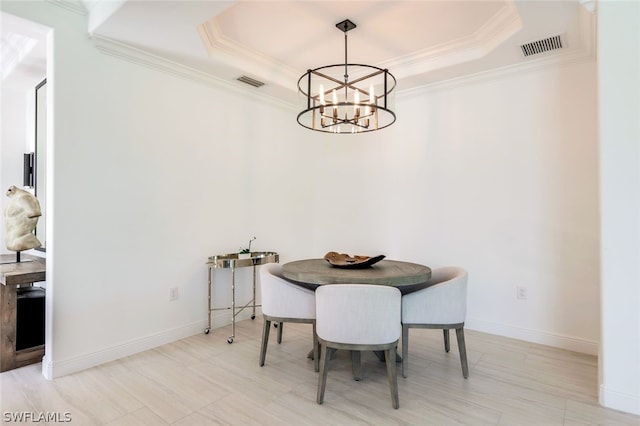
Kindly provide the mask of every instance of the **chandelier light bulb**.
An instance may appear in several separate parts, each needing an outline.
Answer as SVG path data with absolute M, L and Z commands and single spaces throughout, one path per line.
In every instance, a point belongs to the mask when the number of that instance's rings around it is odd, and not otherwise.
M 329 65 L 307 70 L 298 81 L 298 91 L 305 96 L 305 108 L 297 116 L 298 123 L 311 130 L 329 133 L 361 133 L 383 129 L 394 123 L 397 118 L 392 110 L 389 99 L 396 85 L 395 77 L 386 69 L 370 65 L 348 63 L 347 48 L 347 32 L 355 28 L 355 24 L 348 19 L 336 24 L 337 28 L 344 32 L 344 64 Z M 331 108 L 327 108 L 326 95 L 331 91 Z M 374 89 L 377 85 L 379 92 L 377 96 Z M 338 91 L 340 91 L 340 102 L 338 98 Z
M 359 115 L 359 103 L 360 101 L 359 96 L 359 92 L 356 88 L 354 95 L 354 118 L 358 119 L 357 118 Z

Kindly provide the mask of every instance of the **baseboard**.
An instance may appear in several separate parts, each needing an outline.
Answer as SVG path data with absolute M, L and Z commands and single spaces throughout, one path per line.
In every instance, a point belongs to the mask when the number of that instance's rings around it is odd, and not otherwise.
M 61 361 L 53 361 L 45 355 L 43 359 L 42 372 L 44 377 L 50 380 L 59 377 L 67 375 L 150 349 L 204 332 L 208 322 L 203 320 L 133 340 L 99 351 L 82 355 Z M 214 329 L 230 325 L 231 323 L 229 312 L 212 317 L 211 329 Z M 237 315 L 237 321 L 250 318 L 251 313 L 247 312 Z
M 544 332 L 513 326 L 470 318 L 465 321 L 465 329 L 474 330 L 521 340 L 550 346 L 582 353 L 598 356 L 598 342 L 591 341 L 557 334 Z
M 605 407 L 637 415 L 640 415 L 640 394 L 630 394 L 613 390 L 608 388 L 604 385 L 600 384 L 599 400 L 600 404 Z
M 203 320 L 127 342 L 99 351 L 78 356 L 70 359 L 54 362 L 46 354 L 42 361 L 42 373 L 45 378 L 50 379 L 67 375 L 108 362 L 204 332 L 208 322 Z M 598 343 L 591 341 L 556 334 L 548 333 L 492 322 L 467 318 L 464 328 L 550 346 L 592 355 L 598 355 Z M 633 406 L 638 406 L 638 396 L 626 395 L 601 387 L 601 400 L 607 402 L 611 408 Z M 216 315 L 212 315 L 211 328 L 215 329 L 231 325 L 228 311 Z M 251 312 L 243 312 L 238 315 L 237 321 L 250 318 Z M 625 411 L 630 411 L 625 408 L 616 408 Z M 261 314 L 259 308 L 256 314 Z
M 47 380 L 52 380 L 53 378 L 53 364 L 50 358 L 45 354 L 45 355 L 42 360 L 42 374 L 45 378 Z

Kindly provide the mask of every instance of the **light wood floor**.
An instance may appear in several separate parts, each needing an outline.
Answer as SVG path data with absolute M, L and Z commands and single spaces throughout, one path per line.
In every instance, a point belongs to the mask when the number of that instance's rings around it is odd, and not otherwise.
M 214 330 L 208 335 L 202 334 L 52 381 L 43 380 L 40 363 L 0 374 L 2 424 L 14 424 L 6 415 L 25 412 L 70 414 L 72 425 L 203 425 L 214 424 L 271 425 L 464 425 L 640 425 L 640 417 L 601 408 L 597 402 L 597 361 L 595 357 L 471 331 L 466 332 L 470 374 L 467 380 L 462 378 L 454 333 L 450 353 L 444 353 L 441 331 L 410 329 L 410 352 L 408 378 L 399 377 L 400 409 L 392 409 L 384 364 L 368 352 L 362 355 L 364 380 L 352 381 L 350 359 L 346 352 L 338 352 L 330 365 L 324 405 L 315 403 L 317 379 L 312 362 L 305 357 L 311 346 L 311 326 L 304 324 L 285 324 L 283 344 L 270 343 L 265 367 L 258 367 L 258 358 L 262 320 L 238 322 L 235 342 L 229 346 L 226 342 L 230 327 Z

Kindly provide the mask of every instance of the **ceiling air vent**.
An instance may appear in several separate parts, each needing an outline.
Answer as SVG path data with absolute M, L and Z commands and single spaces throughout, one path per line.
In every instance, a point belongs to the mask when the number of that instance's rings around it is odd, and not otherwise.
M 242 82 L 257 88 L 264 85 L 264 83 L 260 81 L 254 79 L 247 76 L 242 76 L 237 78 L 238 81 Z
M 525 57 L 550 51 L 560 49 L 562 48 L 562 41 L 560 35 L 550 37 L 521 45 L 522 52 Z

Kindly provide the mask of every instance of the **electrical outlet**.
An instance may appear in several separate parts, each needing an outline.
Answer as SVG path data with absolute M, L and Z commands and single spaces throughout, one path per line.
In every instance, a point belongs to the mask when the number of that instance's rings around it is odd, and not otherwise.
M 172 301 L 178 300 L 179 296 L 178 289 L 178 287 L 171 287 L 170 290 L 169 300 Z
M 527 291 L 527 287 L 521 286 L 517 286 L 517 299 L 522 300 L 526 300 L 528 297 Z

